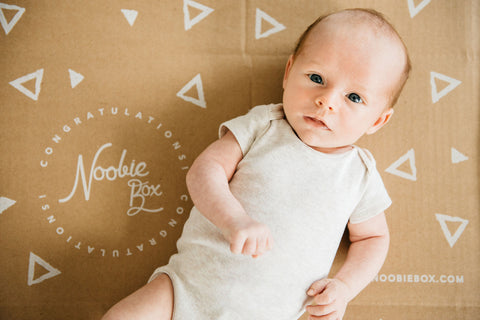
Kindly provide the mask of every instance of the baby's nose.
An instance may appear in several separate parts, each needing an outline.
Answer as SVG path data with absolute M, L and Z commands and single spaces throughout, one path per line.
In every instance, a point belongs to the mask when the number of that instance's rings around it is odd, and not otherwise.
M 327 111 L 333 111 L 336 109 L 335 106 L 338 101 L 335 100 L 338 98 L 338 89 L 337 91 L 334 87 L 330 87 L 324 86 L 326 87 L 319 88 L 319 89 L 316 93 L 317 95 L 315 99 L 315 102 L 318 108 L 323 108 Z
M 330 97 L 326 95 L 320 95 L 315 99 L 315 103 L 317 107 L 327 109 L 328 111 L 332 111 L 334 110 L 333 103 L 333 99 Z

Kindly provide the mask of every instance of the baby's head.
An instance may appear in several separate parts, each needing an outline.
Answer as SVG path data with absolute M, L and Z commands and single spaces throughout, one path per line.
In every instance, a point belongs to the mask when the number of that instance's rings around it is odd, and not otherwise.
M 333 20 L 337 19 L 338 22 L 345 23 L 342 19 L 351 20 L 347 22 L 354 26 L 357 24 L 369 28 L 376 33 L 377 37 L 386 37 L 397 43 L 404 55 L 403 60 L 404 67 L 399 79 L 398 83 L 394 88 L 392 92 L 389 107 L 394 107 L 407 80 L 411 69 L 411 64 L 407 49 L 396 29 L 390 24 L 383 14 L 372 9 L 356 8 L 358 9 L 347 9 L 343 11 L 326 15 L 320 17 L 308 27 L 300 37 L 295 48 L 293 53 L 294 57 L 299 55 L 306 39 L 310 32 L 321 22 L 328 19 Z
M 374 133 L 387 123 L 393 113 L 393 107 L 408 77 L 410 69 L 410 62 L 405 45 L 393 27 L 377 11 L 362 9 L 348 9 L 319 18 L 306 30 L 300 38 L 297 46 L 287 62 L 283 84 L 284 90 L 283 104 L 287 119 L 301 140 L 313 148 L 326 152 L 336 152 L 348 147 L 359 139 L 364 134 Z

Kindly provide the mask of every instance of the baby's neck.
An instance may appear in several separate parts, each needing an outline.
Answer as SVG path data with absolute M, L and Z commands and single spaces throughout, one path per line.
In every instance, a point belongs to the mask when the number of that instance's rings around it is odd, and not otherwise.
M 313 149 L 320 152 L 328 154 L 339 154 L 347 152 L 353 149 L 353 147 L 352 145 L 349 145 L 345 146 L 333 148 L 329 148 L 315 147 L 310 147 Z

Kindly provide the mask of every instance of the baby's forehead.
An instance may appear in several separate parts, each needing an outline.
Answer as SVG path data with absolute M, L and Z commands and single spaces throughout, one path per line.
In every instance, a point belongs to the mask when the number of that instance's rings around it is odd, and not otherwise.
M 367 12 L 359 11 L 342 11 L 328 16 L 323 19 L 310 30 L 299 50 L 298 55 L 304 51 L 302 47 L 315 47 L 319 43 L 346 43 L 353 50 L 369 51 L 374 50 L 387 51 L 392 52 L 393 49 L 396 57 L 403 61 L 402 56 L 406 56 L 406 52 L 403 43 L 392 26 L 381 17 L 376 16 Z
M 341 28 L 351 33 L 351 36 L 360 35 L 367 33 L 374 34 L 376 38 L 396 38 L 396 33 L 393 29 L 390 24 L 386 22 L 383 18 L 369 12 L 357 10 L 346 10 L 329 15 L 323 19 L 311 30 L 311 34 L 319 33 L 323 31 Z

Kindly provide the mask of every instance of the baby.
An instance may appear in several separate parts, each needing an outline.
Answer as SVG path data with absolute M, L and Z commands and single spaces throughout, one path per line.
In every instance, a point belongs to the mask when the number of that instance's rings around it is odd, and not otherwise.
M 389 247 L 389 234 L 384 211 L 391 203 L 371 154 L 353 144 L 364 134 L 373 134 L 389 121 L 393 113 L 393 107 L 408 77 L 410 64 L 406 48 L 396 31 L 380 14 L 372 10 L 353 9 L 338 12 L 318 19 L 302 35 L 294 52 L 287 61 L 283 82 L 283 104 L 256 106 L 248 114 L 223 123 L 220 127 L 220 139 L 211 144 L 194 162 L 187 176 L 187 184 L 194 206 L 178 243 L 178 254 L 171 257 L 169 264 L 156 270 L 147 285 L 118 303 L 105 315 L 104 319 L 210 319 L 243 320 L 276 319 L 295 320 L 307 311 L 310 319 L 342 319 L 347 305 L 375 276 L 384 262 Z M 345 262 L 333 278 L 327 278 L 346 225 L 348 229 L 351 242 Z

